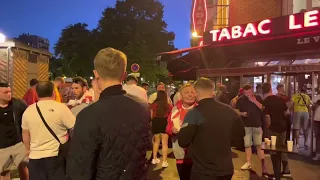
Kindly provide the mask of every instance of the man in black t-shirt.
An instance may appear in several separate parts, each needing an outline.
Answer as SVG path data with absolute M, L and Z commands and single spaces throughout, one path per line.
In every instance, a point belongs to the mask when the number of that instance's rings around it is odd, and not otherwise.
M 269 119 L 268 126 L 269 131 L 271 136 L 276 136 L 277 140 L 276 144 L 277 146 L 286 147 L 286 139 L 287 123 L 285 115 L 286 115 L 288 109 L 287 106 L 282 99 L 278 96 L 273 95 L 272 92 L 271 84 L 269 83 L 264 83 L 262 86 L 265 97 L 266 97 L 263 103 L 264 107 L 264 112 L 267 117 L 265 119 Z M 279 157 L 275 154 L 271 154 L 271 158 L 275 175 L 277 174 L 276 171 L 280 169 L 281 163 L 281 161 L 283 165 L 283 169 L 282 176 L 286 177 L 290 177 L 291 175 L 288 164 L 288 158 L 286 153 L 282 153 L 280 157 Z
M 252 144 L 254 145 L 261 160 L 262 166 L 262 173 L 265 177 L 267 174 L 267 172 L 264 159 L 265 159 L 264 152 L 265 151 L 261 150 L 263 132 L 262 128 L 263 114 L 262 109 L 263 107 L 261 103 L 262 99 L 258 96 L 255 96 L 252 89 L 252 86 L 247 84 L 243 86 L 244 95 L 239 98 L 236 104 L 236 109 L 241 117 L 245 126 L 245 132 L 246 134 L 244 138 L 244 143 L 246 154 L 247 162 L 240 168 L 243 170 L 247 170 L 251 169 Z
M 22 142 L 22 134 L 21 125 L 22 115 L 27 107 L 24 101 L 12 98 L 10 85 L 8 83 L 0 82 L 0 180 L 10 180 L 10 171 L 14 164 L 18 169 L 21 180 L 28 180 L 28 172 L 25 161 L 27 152 L 23 143 Z

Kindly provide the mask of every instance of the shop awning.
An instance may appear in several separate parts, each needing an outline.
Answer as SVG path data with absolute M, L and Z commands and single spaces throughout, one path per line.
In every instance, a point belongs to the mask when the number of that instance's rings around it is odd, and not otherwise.
M 184 53 L 189 52 L 193 50 L 196 50 L 203 47 L 204 46 L 195 46 L 197 47 L 193 47 L 181 49 L 172 51 L 159 53 L 158 56 L 165 55 L 179 55 Z

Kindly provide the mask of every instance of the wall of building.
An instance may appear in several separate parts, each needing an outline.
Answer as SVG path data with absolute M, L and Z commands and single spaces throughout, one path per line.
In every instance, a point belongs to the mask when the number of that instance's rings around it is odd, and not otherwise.
M 49 58 L 48 56 L 40 55 L 38 57 L 37 67 L 37 71 L 38 77 L 36 78 L 40 81 L 45 81 L 49 80 Z
M 13 97 L 18 98 L 22 98 L 28 89 L 28 53 L 27 51 L 15 49 L 13 52 L 13 82 L 12 87 Z
M 282 15 L 282 1 L 280 0 L 264 0 L 266 1 L 258 0 L 231 0 L 230 3 L 229 12 L 230 10 L 230 19 L 229 24 L 230 26 L 252 22 L 270 18 L 278 17 Z

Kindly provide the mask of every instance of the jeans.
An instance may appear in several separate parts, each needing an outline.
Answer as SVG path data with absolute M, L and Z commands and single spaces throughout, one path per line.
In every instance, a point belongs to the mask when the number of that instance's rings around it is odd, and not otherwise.
M 281 162 L 283 167 L 282 171 L 285 172 L 290 172 L 288 162 L 288 157 L 286 153 L 276 154 L 274 152 L 270 152 L 271 156 L 271 158 L 273 166 L 274 173 L 277 174 L 277 171 L 280 170 L 281 170 Z M 286 139 L 287 133 L 286 131 L 281 133 L 280 133 L 269 131 L 271 136 L 276 136 L 277 138 L 276 142 L 276 146 L 285 147 L 286 147 Z
M 37 159 L 31 159 L 30 158 L 28 167 L 29 171 L 29 174 L 30 180 L 66 180 L 65 169 L 65 168 L 62 161 L 57 157 L 47 157 L 49 158 Z
M 190 180 L 191 173 L 192 167 L 193 164 L 191 163 L 181 163 L 183 164 L 179 164 L 175 165 L 177 166 L 178 173 L 180 178 L 180 180 Z
M 261 127 L 245 127 L 245 133 L 244 142 L 244 146 L 247 148 L 253 146 L 251 145 L 260 146 L 261 146 L 262 142 L 262 138 L 263 132 Z M 252 143 L 253 140 L 253 144 Z

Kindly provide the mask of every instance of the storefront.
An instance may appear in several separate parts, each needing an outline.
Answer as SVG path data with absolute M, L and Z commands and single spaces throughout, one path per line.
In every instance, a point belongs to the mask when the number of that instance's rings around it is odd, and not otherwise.
M 229 27 L 204 33 L 203 42 L 203 46 L 196 47 L 169 52 L 160 53 L 158 59 L 167 62 L 167 67 L 174 80 L 186 80 L 195 79 L 198 77 L 206 77 L 211 78 L 214 82 L 225 84 L 228 88 L 230 93 L 235 94 L 242 85 L 248 83 L 255 85 L 259 83 L 268 82 L 272 84 L 274 93 L 276 93 L 276 86 L 280 83 L 284 84 L 289 96 L 295 93 L 299 88 L 306 88 L 309 95 L 314 98 L 316 93 L 315 91 L 319 84 L 318 75 L 320 71 L 320 14 L 319 10 L 314 10 L 292 15 L 279 17 L 246 24 Z M 311 155 L 311 151 L 307 154 Z
M 169 52 L 159 53 L 159 60 L 167 61 L 167 67 L 174 80 L 186 80 L 195 79 L 200 76 L 205 76 L 235 87 L 239 88 L 241 84 L 248 82 L 254 84 L 268 81 L 274 84 L 278 83 L 293 82 L 300 79 L 311 80 L 312 73 L 320 72 L 320 15 L 319 10 L 314 10 L 306 12 L 270 19 L 266 19 L 261 21 L 205 32 L 203 38 L 204 42 L 203 46 L 196 47 Z M 291 91 L 294 91 L 302 85 L 299 85 Z

